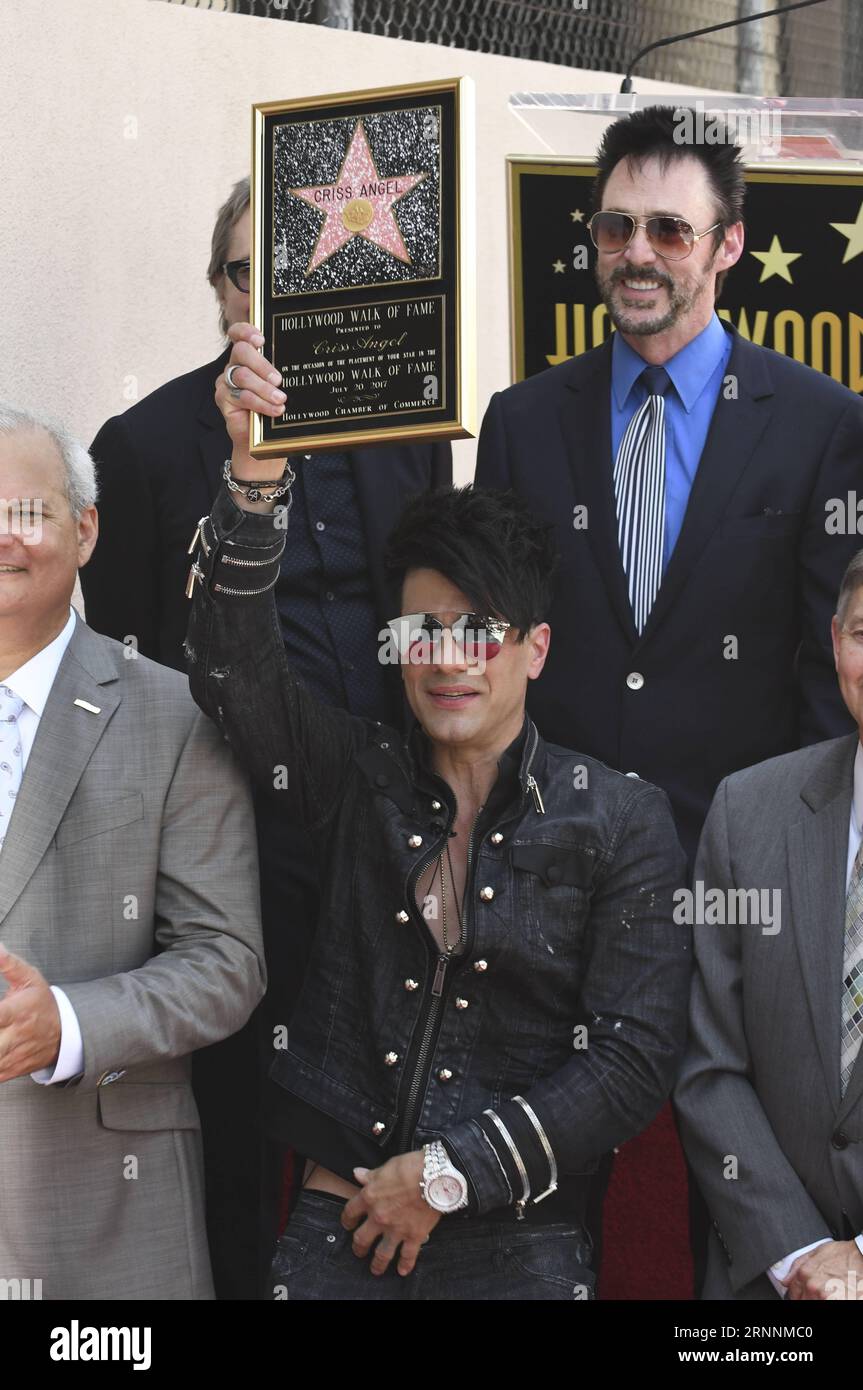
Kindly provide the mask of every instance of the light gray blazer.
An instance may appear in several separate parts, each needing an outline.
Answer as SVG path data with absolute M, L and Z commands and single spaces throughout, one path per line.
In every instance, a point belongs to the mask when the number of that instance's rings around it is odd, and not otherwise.
M 764 1272 L 771 1263 L 822 1237 L 846 1238 L 863 1230 L 863 1054 L 859 1057 L 844 1098 L 840 1098 L 840 1027 L 848 839 L 857 733 L 779 757 L 733 775 L 720 784 L 703 832 L 694 873 L 707 887 L 779 889 L 781 912 L 779 933 L 770 934 L 757 925 L 695 926 L 696 969 L 691 1002 L 689 1044 L 675 1097 L 683 1143 L 713 1218 L 704 1298 L 778 1298 Z
M 42 1087 L 26 1076 L 0 1085 L 0 1280 L 40 1280 L 43 1299 L 212 1299 L 213 1293 L 205 1231 L 199 1121 L 190 1085 L 190 1053 L 241 1028 L 264 991 L 254 816 L 246 785 L 217 729 L 195 709 L 184 677 L 145 658 L 127 659 L 123 645 L 93 632 L 79 618 L 39 724 L 0 859 L 0 940 L 66 991 L 81 1025 L 86 1070 L 78 1082 Z M 73 703 L 77 697 L 100 709 L 97 715 Z

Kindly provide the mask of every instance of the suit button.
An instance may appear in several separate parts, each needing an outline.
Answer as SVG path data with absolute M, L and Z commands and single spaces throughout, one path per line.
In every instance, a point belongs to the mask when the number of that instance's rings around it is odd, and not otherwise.
M 838 1130 L 831 1136 L 831 1143 L 834 1148 L 838 1150 L 843 1150 L 848 1146 L 849 1140 L 846 1134 L 842 1130 Z
M 644 676 L 638 672 L 630 672 L 626 678 L 626 685 L 632 690 L 640 690 L 644 684 Z
M 408 846 L 413 849 L 417 849 L 422 846 L 423 840 L 421 835 L 415 834 L 409 836 L 407 842 Z
M 550 883 L 556 883 L 560 881 L 561 875 L 561 868 L 556 864 L 550 864 L 547 869 L 547 878 Z
M 381 788 L 386 788 L 389 784 L 389 779 L 384 773 L 379 773 L 374 777 L 375 785 Z
M 482 900 L 487 902 L 492 900 L 494 897 L 494 889 L 490 886 L 484 886 L 480 891 L 479 895 Z
M 384 1059 L 385 1065 L 392 1067 L 398 1062 L 399 1058 L 397 1053 L 393 1051 L 390 1051 L 385 1054 Z
M 404 987 L 406 991 L 411 992 L 416 991 L 419 987 L 418 982 L 411 978 L 409 978 L 404 981 Z
M 455 1007 L 459 1010 L 466 1010 L 469 1006 L 469 1001 L 462 997 L 457 997 L 455 1001 Z
M 406 924 L 410 920 L 408 912 L 403 909 L 396 913 L 396 921 L 401 924 Z
M 384 1123 L 379 1120 L 372 1125 L 372 1132 L 375 1136 L 379 1136 L 384 1133 L 386 1127 Z
M 503 835 L 500 831 L 496 831 L 490 836 L 491 843 L 495 845 L 499 845 L 503 840 Z
M 447 1068 L 441 1068 L 437 1075 L 440 1082 L 447 1082 L 452 1079 L 453 1072 Z
M 479 959 L 473 963 L 474 972 L 480 973 L 485 972 L 488 968 L 488 962 L 484 959 Z

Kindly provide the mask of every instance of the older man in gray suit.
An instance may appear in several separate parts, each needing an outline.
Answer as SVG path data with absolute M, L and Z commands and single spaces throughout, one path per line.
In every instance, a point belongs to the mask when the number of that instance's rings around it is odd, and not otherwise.
M 834 657 L 841 693 L 859 731 L 779 757 L 733 775 L 720 784 L 705 826 L 695 867 L 694 903 L 701 906 L 694 933 L 697 967 L 690 1012 L 690 1042 L 676 1096 L 684 1145 L 711 1212 L 714 1227 L 703 1296 L 709 1299 L 863 1299 L 863 794 L 863 550 L 845 571 L 832 627 Z
M 245 784 L 216 728 L 196 712 L 184 678 L 91 631 L 69 607 L 75 578 L 96 542 L 95 478 L 91 460 L 62 432 L 0 405 L 0 939 L 0 1179 L 0 1287 L 8 1297 L 120 1299 L 205 1299 L 213 1296 L 204 1222 L 199 1122 L 189 1082 L 189 1053 L 240 1028 L 261 996 L 264 985 L 253 818 Z

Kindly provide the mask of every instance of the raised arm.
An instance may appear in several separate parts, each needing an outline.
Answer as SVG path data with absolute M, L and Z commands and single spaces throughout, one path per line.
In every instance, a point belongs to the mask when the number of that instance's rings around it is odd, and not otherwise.
M 252 502 L 223 485 L 202 528 L 193 571 L 192 605 L 186 643 L 186 654 L 192 695 L 203 711 L 218 724 L 257 787 L 278 797 L 293 818 L 314 831 L 326 825 L 339 805 L 356 749 L 367 741 L 372 725 L 319 701 L 294 674 L 286 655 L 273 594 L 285 543 L 290 544 L 287 496 Z M 237 481 L 266 483 L 275 491 L 284 472 L 286 459 L 254 460 L 247 451 L 250 409 L 274 416 L 282 412 L 284 396 L 275 384 L 280 375 L 258 352 L 264 338 L 249 324 L 237 324 L 230 331 L 234 344 L 230 364 L 239 367 L 234 379 L 245 388 L 234 398 L 223 375 L 218 379 L 216 397 L 233 443 L 232 475 Z

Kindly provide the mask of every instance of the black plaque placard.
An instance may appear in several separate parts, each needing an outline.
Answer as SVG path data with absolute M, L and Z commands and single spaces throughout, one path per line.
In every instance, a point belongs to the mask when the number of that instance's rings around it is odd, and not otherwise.
M 475 434 L 475 383 L 473 246 L 472 185 L 469 189 L 472 147 L 472 95 L 467 78 L 254 107 L 253 239 L 252 266 L 254 318 L 266 338 L 265 352 L 281 372 L 287 403 L 280 418 L 252 416 L 251 449 L 256 456 L 419 438 L 457 438 Z

